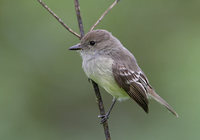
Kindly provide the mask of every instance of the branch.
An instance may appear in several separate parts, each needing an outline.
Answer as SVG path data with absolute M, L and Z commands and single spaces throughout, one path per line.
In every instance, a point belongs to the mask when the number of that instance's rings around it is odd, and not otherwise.
M 81 37 L 81 36 L 66 25 L 62 20 L 62 19 L 57 16 L 44 2 L 41 1 L 43 0 L 38 0 L 39 3 L 50 13 L 53 17 L 57 19 L 58 22 L 70 32 L 80 39 Z
M 80 32 L 81 36 L 81 39 L 84 35 L 84 30 L 82 20 L 80 13 L 80 9 L 79 2 L 78 0 L 74 0 L 75 8 L 78 22 Z
M 99 88 L 97 84 L 98 83 L 96 83 L 92 80 L 93 87 L 95 91 L 97 101 L 100 112 L 100 115 L 105 115 L 105 111 L 102 99 Z M 109 129 L 107 119 L 103 124 L 105 136 L 106 138 L 106 140 L 111 140 Z
M 115 0 L 110 6 L 101 16 L 91 28 L 90 31 L 92 31 L 100 22 L 108 13 L 119 1 L 120 0 Z
M 93 81 L 92 80 L 93 87 L 95 91 L 96 96 L 98 105 L 100 111 L 100 115 L 105 115 L 105 112 L 103 103 L 99 89 L 98 84 Z M 77 18 L 80 32 L 81 34 L 81 39 L 84 35 L 84 30 L 82 21 L 80 13 L 80 9 L 79 2 L 78 0 L 74 0 L 76 13 L 77 14 Z M 111 140 L 110 134 L 109 130 L 108 123 L 106 120 L 103 124 L 105 136 L 106 138 L 106 140 Z
M 41 1 L 43 0 L 38 0 L 38 1 L 52 16 L 57 19 L 58 22 L 70 32 L 80 39 L 84 36 L 84 30 L 82 20 L 80 13 L 80 9 L 79 2 L 78 0 L 74 0 L 75 8 L 78 22 L 80 33 L 82 35 L 80 35 L 67 26 L 51 9 L 43 2 Z M 100 115 L 105 115 L 105 111 L 102 99 L 98 85 L 98 84 L 93 81 L 92 80 L 93 87 L 95 91 L 97 101 L 100 112 Z M 119 0 L 115 0 L 115 1 L 103 14 L 99 19 L 94 25 L 91 29 L 92 30 L 94 29 L 107 13 L 116 5 Z M 103 124 L 106 140 L 111 140 L 108 124 L 108 123 L 106 120 Z

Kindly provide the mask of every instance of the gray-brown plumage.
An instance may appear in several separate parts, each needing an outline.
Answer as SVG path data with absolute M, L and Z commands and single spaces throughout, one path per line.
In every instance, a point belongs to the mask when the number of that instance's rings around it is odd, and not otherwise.
M 148 99 L 151 97 L 166 107 L 173 114 L 178 117 L 178 115 L 168 103 L 158 95 L 156 93 L 149 83 L 147 78 L 144 73 L 138 65 L 136 60 L 134 56 L 123 46 L 119 40 L 112 35 L 112 34 L 105 30 L 95 30 L 88 33 L 82 38 L 81 43 L 74 46 L 69 49 L 74 50 L 82 50 L 80 51 L 83 61 L 82 66 L 86 74 L 89 78 L 93 80 L 105 89 L 106 91 L 119 100 L 124 100 L 130 98 L 136 101 L 136 103 L 144 109 L 144 111 L 148 113 Z
M 130 69 L 126 68 L 123 64 L 124 63 L 114 63 L 113 66 L 113 74 L 116 81 L 118 85 L 126 91 L 129 96 L 133 99 L 148 113 L 148 103 L 147 90 L 146 86 L 148 86 L 146 81 L 143 80 L 140 75 L 143 73 L 141 73 L 135 72 Z

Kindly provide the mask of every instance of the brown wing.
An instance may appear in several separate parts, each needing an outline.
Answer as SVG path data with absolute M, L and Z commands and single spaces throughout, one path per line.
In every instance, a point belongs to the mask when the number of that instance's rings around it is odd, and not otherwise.
M 118 85 L 125 90 L 130 97 L 136 101 L 138 105 L 139 105 L 143 108 L 146 113 L 148 113 L 148 106 L 147 91 L 146 87 L 148 86 L 148 82 L 146 78 L 142 71 L 137 72 L 127 68 L 123 65 L 115 63 L 114 62 L 112 69 L 113 67 L 113 72 L 114 78 Z

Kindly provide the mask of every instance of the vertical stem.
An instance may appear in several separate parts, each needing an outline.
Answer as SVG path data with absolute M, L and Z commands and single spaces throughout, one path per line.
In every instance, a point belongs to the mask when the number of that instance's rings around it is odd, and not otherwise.
M 95 91 L 96 96 L 98 105 L 100 111 L 100 115 L 105 115 L 105 111 L 102 98 L 100 92 L 99 88 L 97 84 L 98 83 L 96 83 L 93 81 L 92 80 L 93 87 Z M 109 130 L 108 123 L 106 120 L 103 124 L 105 137 L 106 137 L 106 140 L 111 140 L 110 134 Z
M 79 1 L 78 0 L 74 0 L 76 13 L 79 27 L 80 32 L 81 36 L 81 39 L 84 35 L 84 30 L 82 20 L 80 13 L 80 8 Z
M 101 95 L 99 89 L 98 84 L 93 81 L 92 80 L 93 87 L 96 95 L 98 106 L 100 111 L 100 115 L 105 115 L 105 112 L 103 103 Z M 80 13 L 80 9 L 79 2 L 78 0 L 74 0 L 75 7 L 78 23 L 81 36 L 81 39 L 84 35 L 84 30 L 82 20 Z M 108 123 L 106 120 L 103 124 L 105 136 L 106 138 L 106 140 L 111 140 L 110 134 L 109 130 Z

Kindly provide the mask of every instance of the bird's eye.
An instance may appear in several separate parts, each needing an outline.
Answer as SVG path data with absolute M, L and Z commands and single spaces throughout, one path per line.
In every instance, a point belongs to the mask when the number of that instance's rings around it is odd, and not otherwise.
M 94 46 L 95 45 L 95 41 L 91 41 L 89 42 L 91 46 Z

